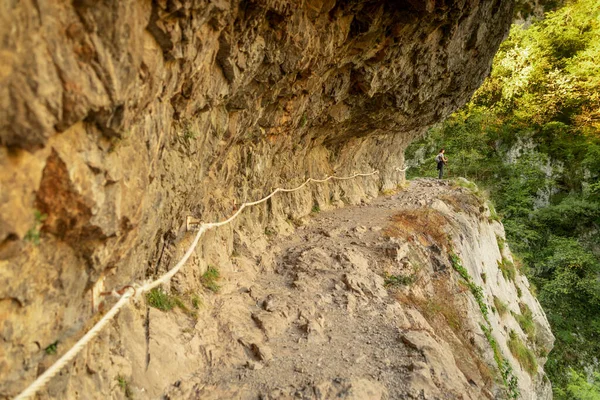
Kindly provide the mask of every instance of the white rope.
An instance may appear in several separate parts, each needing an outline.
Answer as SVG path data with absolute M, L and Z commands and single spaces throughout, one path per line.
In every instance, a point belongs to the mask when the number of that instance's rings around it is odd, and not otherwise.
M 409 167 L 407 166 L 402 169 L 400 167 L 396 167 L 395 170 L 399 172 L 405 172 Z
M 129 300 L 135 290 L 129 288 L 119 300 L 90 331 L 89 331 L 66 353 L 41 375 L 25 390 L 16 397 L 15 400 L 26 399 L 34 395 L 41 389 L 68 363 L 94 338 L 96 337 L 103 328 L 118 312 Z
M 262 203 L 266 201 L 279 192 L 293 192 L 301 189 L 308 184 L 312 182 L 319 183 L 323 183 L 332 179 L 339 180 L 346 180 L 355 178 L 359 176 L 369 176 L 380 173 L 376 170 L 370 173 L 356 173 L 351 176 L 345 177 L 328 176 L 326 179 L 318 179 L 308 178 L 304 183 L 293 189 L 277 188 L 271 194 L 257 201 L 243 203 L 237 211 L 229 218 L 221 222 L 207 223 L 202 223 L 192 243 L 182 258 L 173 268 L 156 280 L 148 283 L 136 289 L 132 286 L 128 287 L 117 303 L 105 314 L 101 320 L 97 323 L 66 353 L 41 375 L 27 388 L 17 396 L 14 400 L 22 400 L 27 399 L 34 395 L 40 390 L 95 337 L 97 336 L 104 327 L 130 299 L 134 294 L 138 295 L 151 290 L 168 281 L 180 270 L 192 254 L 203 234 L 208 230 L 228 224 L 237 218 L 244 208 Z

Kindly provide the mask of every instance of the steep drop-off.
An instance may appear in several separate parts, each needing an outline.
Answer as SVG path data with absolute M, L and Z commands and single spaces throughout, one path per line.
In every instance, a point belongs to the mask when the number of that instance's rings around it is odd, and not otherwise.
M 177 1 L 38 1 L 3 2 L 0 11 L 0 244 L 0 394 L 13 396 L 53 361 L 53 352 L 62 353 L 96 315 L 92 292 L 116 289 L 170 269 L 185 237 L 185 219 L 189 214 L 211 222 L 229 214 L 242 202 L 260 197 L 274 187 L 296 185 L 307 177 L 380 169 L 378 177 L 315 187 L 307 191 L 278 198 L 245 214 L 236 225 L 208 235 L 184 274 L 176 279 L 173 290 L 200 291 L 199 277 L 209 264 L 226 265 L 244 229 L 252 239 L 288 226 L 281 221 L 300 219 L 317 206 L 323 209 L 360 200 L 395 186 L 404 177 L 396 168 L 402 165 L 404 147 L 428 127 L 464 103 L 485 77 L 492 58 L 510 23 L 512 3 L 508 1 L 417 2 L 413 1 Z M 117 382 L 111 364 L 131 369 L 131 361 L 119 355 L 121 331 L 110 329 L 50 386 L 50 396 L 85 397 L 91 393 L 103 398 Z M 147 311 L 142 307 L 120 314 L 117 324 L 129 325 Z M 145 365 L 150 374 L 182 365 L 165 362 L 150 369 L 151 359 Z M 152 345 L 151 339 L 130 345 L 143 349 Z

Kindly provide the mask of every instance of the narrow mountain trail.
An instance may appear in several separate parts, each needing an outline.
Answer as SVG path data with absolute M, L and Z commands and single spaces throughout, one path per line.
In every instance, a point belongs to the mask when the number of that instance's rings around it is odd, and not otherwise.
M 165 398 L 238 399 L 318 399 L 345 398 L 349 399 L 452 398 L 470 399 L 494 398 L 492 366 L 484 360 L 485 343 L 474 331 L 477 319 L 470 325 L 461 319 L 468 318 L 470 294 L 457 284 L 448 257 L 450 231 L 431 207 L 443 200 L 480 220 L 483 208 L 467 189 L 452 186 L 446 181 L 423 179 L 412 182 L 398 193 L 377 198 L 370 203 L 319 213 L 287 237 L 273 239 L 273 268 L 265 267 L 252 281 L 240 282 L 219 300 L 215 300 L 213 316 L 218 323 L 218 331 L 209 334 L 215 338 L 208 362 L 210 367 L 194 373 L 171 386 L 165 394 Z M 399 215 L 415 217 L 413 226 L 395 224 Z

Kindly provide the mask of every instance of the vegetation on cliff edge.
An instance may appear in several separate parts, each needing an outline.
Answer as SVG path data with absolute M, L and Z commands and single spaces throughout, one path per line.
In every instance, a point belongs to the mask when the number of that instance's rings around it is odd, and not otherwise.
M 450 176 L 463 176 L 475 181 L 488 191 L 505 226 L 509 245 L 522 261 L 522 269 L 538 289 L 538 296 L 557 339 L 545 368 L 552 380 L 555 399 L 600 399 L 597 356 L 600 350 L 600 1 L 582 0 L 569 3 L 527 27 L 514 26 L 495 58 L 491 74 L 474 96 L 471 102 L 408 149 L 409 176 L 435 176 L 434 156 L 442 146 L 450 160 L 446 170 Z M 503 273 L 510 274 L 512 270 L 504 268 Z

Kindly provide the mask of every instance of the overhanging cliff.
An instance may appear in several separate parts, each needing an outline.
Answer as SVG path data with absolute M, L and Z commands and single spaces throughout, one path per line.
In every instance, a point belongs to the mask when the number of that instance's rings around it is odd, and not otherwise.
M 260 197 L 274 187 L 294 185 L 308 177 L 380 169 L 378 178 L 317 187 L 306 193 L 284 197 L 248 213 L 238 227 L 264 233 L 269 226 L 280 228 L 279 220 L 298 220 L 317 206 L 323 209 L 344 203 L 356 203 L 402 181 L 403 148 L 430 125 L 440 120 L 465 102 L 487 74 L 493 56 L 511 21 L 511 1 L 307 1 L 303 2 L 267 1 L 75 1 L 68 3 L 34 0 L 3 4 L 0 14 L 0 146 L 0 312 L 3 316 L 0 366 L 1 392 L 5 397 L 16 393 L 51 361 L 44 351 L 58 341 L 59 354 L 92 317 L 91 291 L 100 281 L 106 290 L 143 280 L 169 268 L 184 234 L 183 224 L 189 214 L 210 222 L 230 214 L 239 203 Z M 232 253 L 237 232 L 229 230 L 208 237 L 192 269 L 200 275 L 211 261 Z M 108 375 L 95 371 L 81 382 L 102 387 Z M 53 390 L 61 394 L 65 383 L 59 380 Z M 81 364 L 94 371 L 93 360 Z

